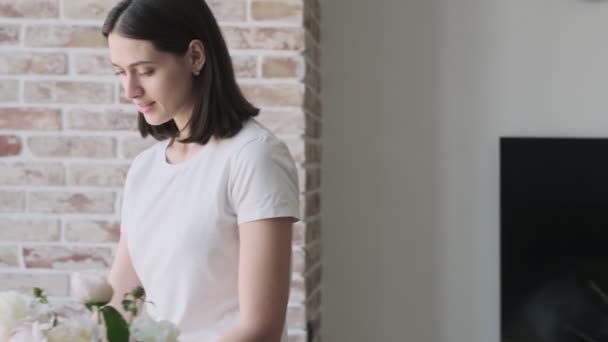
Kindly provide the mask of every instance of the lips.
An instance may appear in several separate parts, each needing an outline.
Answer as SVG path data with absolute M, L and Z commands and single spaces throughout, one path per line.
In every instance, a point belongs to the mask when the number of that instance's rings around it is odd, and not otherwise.
M 137 104 L 136 103 L 139 112 L 145 113 L 150 112 L 153 108 L 155 104 L 155 103 L 153 100 L 152 102 Z

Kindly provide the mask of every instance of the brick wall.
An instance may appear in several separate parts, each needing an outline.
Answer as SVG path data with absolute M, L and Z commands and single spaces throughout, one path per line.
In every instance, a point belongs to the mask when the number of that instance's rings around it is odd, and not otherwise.
M 141 139 L 135 131 L 136 119 L 134 108 L 125 100 L 108 61 L 108 51 L 99 29 L 105 13 L 118 0 L 0 0 L 0 290 L 42 287 L 54 298 L 61 299 L 69 295 L 68 274 L 74 270 L 109 267 L 119 232 L 119 204 L 123 182 L 132 157 L 154 141 Z M 236 72 L 246 96 L 263 109 L 260 120 L 287 143 L 297 162 L 301 183 L 303 220 L 296 224 L 293 246 L 294 254 L 293 281 L 288 316 L 291 341 L 320 340 L 319 329 L 321 300 L 320 229 L 321 108 L 320 104 L 319 43 L 320 13 L 318 0 L 209 0 L 209 4 L 220 21 L 232 53 Z

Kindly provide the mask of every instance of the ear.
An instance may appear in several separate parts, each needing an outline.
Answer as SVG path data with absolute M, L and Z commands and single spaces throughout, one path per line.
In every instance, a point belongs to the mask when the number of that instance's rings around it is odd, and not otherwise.
M 204 46 L 200 40 L 196 39 L 190 42 L 189 45 L 187 55 L 187 60 L 191 67 L 193 72 L 199 71 L 203 68 L 206 59 Z

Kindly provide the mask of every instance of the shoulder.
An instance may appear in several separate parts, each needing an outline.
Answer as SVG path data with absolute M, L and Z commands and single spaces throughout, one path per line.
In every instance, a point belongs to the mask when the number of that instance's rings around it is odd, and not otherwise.
M 287 147 L 284 142 L 274 135 L 271 131 L 251 118 L 235 138 L 234 149 L 232 155 L 233 162 L 234 161 L 267 159 L 273 157 L 272 159 L 281 158 L 292 158 Z
M 228 187 L 230 202 L 238 218 L 238 224 L 263 218 L 282 217 L 299 217 L 299 183 L 296 165 L 286 145 L 268 130 L 256 122 L 252 120 L 242 131 L 237 138 L 238 142 L 229 162 Z
M 246 122 L 241 130 L 233 137 L 223 140 L 220 144 L 232 161 L 244 158 L 251 157 L 267 154 L 290 154 L 285 144 L 268 129 L 254 119 L 251 119 Z

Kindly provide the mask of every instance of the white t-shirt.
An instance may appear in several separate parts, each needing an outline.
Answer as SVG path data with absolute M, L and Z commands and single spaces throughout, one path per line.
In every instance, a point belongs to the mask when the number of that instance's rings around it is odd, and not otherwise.
M 162 141 L 144 151 L 135 158 L 129 171 L 124 189 L 122 212 L 122 230 L 127 233 L 129 251 L 135 269 L 146 291 L 147 299 L 155 304 L 146 304 L 146 310 L 155 319 L 166 319 L 176 324 L 181 331 L 180 342 L 212 341 L 236 323 L 239 308 L 237 286 L 239 247 L 238 224 L 254 220 L 277 217 L 300 217 L 297 171 L 287 146 L 252 118 L 235 137 L 224 139 L 213 139 L 188 160 L 177 164 L 169 164 L 166 159 L 166 149 L 170 141 Z

